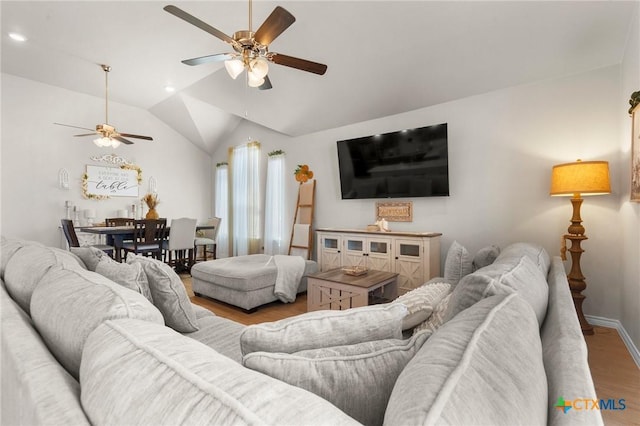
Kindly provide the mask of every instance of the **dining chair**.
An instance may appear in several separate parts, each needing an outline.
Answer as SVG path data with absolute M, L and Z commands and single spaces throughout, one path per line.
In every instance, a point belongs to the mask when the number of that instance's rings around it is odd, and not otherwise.
M 165 262 L 179 271 L 189 271 L 194 261 L 195 256 L 194 253 L 194 237 L 196 230 L 197 219 L 187 218 L 171 219 L 171 221 L 168 240 L 164 241 Z M 172 258 L 175 253 L 175 259 Z
M 122 248 L 125 253 L 124 261 L 129 253 L 140 254 L 146 256 L 150 256 L 162 261 L 164 241 L 166 240 L 166 218 L 161 218 L 157 219 L 150 219 L 134 220 L 133 241 L 123 243 Z
M 207 254 L 212 253 L 214 261 L 217 257 L 217 243 L 216 241 L 221 222 L 221 218 L 217 217 L 213 217 L 207 221 L 207 225 L 214 226 L 214 229 L 209 229 L 201 230 L 202 236 L 196 236 L 194 243 L 197 253 L 197 247 L 203 246 L 203 255 L 205 262 L 207 259 Z M 211 250 L 206 249 L 211 245 Z
M 79 240 L 75 231 L 75 228 L 72 220 L 68 219 L 61 219 L 62 228 L 69 247 L 80 247 Z M 90 246 L 103 251 L 111 257 L 113 257 L 114 251 L 114 247 L 109 245 L 103 244 L 96 244 Z
M 134 226 L 135 218 L 128 218 L 117 217 L 113 218 L 105 218 L 105 226 L 109 227 L 124 226 Z M 114 249 L 117 253 L 116 254 L 116 258 L 119 259 L 121 258 L 121 248 L 114 244 Z M 123 242 L 131 242 L 134 240 L 127 239 Z

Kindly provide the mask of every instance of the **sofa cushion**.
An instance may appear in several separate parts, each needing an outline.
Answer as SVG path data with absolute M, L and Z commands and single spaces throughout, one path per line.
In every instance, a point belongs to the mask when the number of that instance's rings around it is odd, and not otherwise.
M 318 311 L 310 312 L 274 322 L 251 325 L 246 328 L 241 335 L 240 340 L 243 355 L 253 352 L 264 351 L 271 352 L 292 353 L 308 349 L 313 349 L 354 344 L 373 340 L 392 339 L 398 339 L 402 337 L 402 320 L 407 313 L 407 308 L 400 304 L 387 304 L 355 308 L 339 311 Z
M 550 265 L 550 257 L 546 250 L 541 246 L 536 244 L 525 242 L 518 242 L 509 245 L 502 250 L 495 261 L 500 262 L 512 262 L 518 259 L 523 255 L 527 257 L 539 268 L 546 280 Z
M 451 284 L 442 278 L 433 278 L 425 284 L 402 295 L 390 303 L 397 303 L 405 305 L 408 310 L 408 315 L 404 317 L 403 322 L 402 329 L 405 330 L 412 328 L 428 319 L 431 315 L 436 305 L 447 295 L 451 292 Z
M 13 238 L 5 238 L 3 235 L 2 240 L 0 247 L 0 278 L 4 280 L 4 273 L 8 262 L 11 257 L 20 249 L 26 245 L 38 245 L 42 246 L 41 244 L 36 242 Z
M 153 299 L 150 290 L 149 284 L 141 263 L 134 263 L 130 264 L 117 262 L 106 256 L 105 256 L 100 259 L 95 268 L 95 272 L 129 289 L 137 292 L 143 295 L 148 300 L 153 303 Z
M 198 324 L 199 330 L 189 333 L 182 333 L 186 336 L 196 340 L 210 347 L 220 353 L 239 363 L 242 363 L 242 354 L 240 348 L 240 336 L 246 326 L 226 318 L 213 315 L 207 315 L 198 319 Z
M 385 417 L 385 424 L 393 425 L 430 424 L 477 425 L 502 424 L 507 425 L 524 424 L 546 424 L 548 403 L 546 378 L 536 317 L 531 307 L 516 294 L 497 295 L 482 300 L 449 321 L 431 336 L 399 376 L 390 398 Z
M 325 400 L 307 391 L 290 385 L 244 367 L 200 343 L 168 328 L 137 320 L 116 320 L 105 322 L 90 335 L 83 354 L 80 375 L 82 406 L 93 424 L 131 424 L 136 422 L 152 425 L 204 424 L 219 425 L 225 424 L 342 425 L 354 425 L 358 423 Z
M 360 343 L 353 345 L 306 350 L 291 354 L 262 352 L 253 352 L 243 357 L 243 365 L 293 385 L 310 391 L 329 401 L 355 419 L 366 425 L 381 425 L 388 400 L 398 375 L 431 334 L 429 331 L 414 335 L 410 340 L 387 339 Z
M 491 245 L 483 248 L 478 251 L 475 255 L 472 262 L 472 271 L 475 271 L 491 264 L 495 261 L 500 253 L 500 248 L 496 245 Z
M 80 264 L 76 257 L 74 257 L 68 252 L 59 249 L 55 249 L 37 244 L 29 244 L 24 246 L 13 255 L 9 260 L 6 267 L 4 279 L 7 290 L 11 296 L 25 312 L 30 313 L 30 304 L 32 295 L 35 289 L 42 278 L 51 267 L 55 265 L 60 265 L 70 269 L 84 269 L 84 265 Z
M 78 382 L 63 368 L 50 351 L 34 327 L 31 319 L 9 296 L 5 289 L 4 283 L 0 279 L 0 297 L 1 329 L 0 358 L 2 362 L 2 405 L 0 423 L 4 425 L 90 425 L 80 405 L 80 387 Z
M 107 319 L 120 318 L 136 318 L 164 324 L 161 313 L 142 295 L 127 289 L 94 272 L 78 269 L 72 270 L 57 266 L 49 270 L 35 290 L 31 302 L 31 314 L 36 327 L 51 351 L 70 374 L 77 378 L 82 352 L 86 338 L 98 325 Z
M 110 260 L 110 258 L 104 251 L 92 246 L 85 246 L 81 247 L 70 247 L 70 252 L 74 254 L 80 258 L 83 262 L 87 269 L 94 272 L 96 268 L 101 259 L 105 258 Z
M 532 262 L 528 256 L 523 255 L 518 259 L 512 257 L 505 259 L 498 260 L 492 264 L 463 278 L 453 291 L 448 310 L 445 316 L 445 321 L 452 318 L 460 312 L 482 299 L 492 295 L 511 292 L 517 292 L 531 305 L 535 312 L 540 326 L 542 325 L 546 313 L 548 298 L 548 285 L 539 268 Z
M 454 241 L 448 250 L 444 266 L 444 279 L 452 281 L 454 286 L 461 279 L 472 271 L 472 259 L 467 249 L 456 241 Z
M 170 266 L 158 260 L 151 258 L 137 255 L 129 254 L 127 258 L 127 263 L 131 264 L 140 263 L 143 267 L 145 273 L 147 277 L 153 302 L 156 307 L 162 312 L 166 325 L 179 332 L 193 332 L 198 330 L 198 323 L 196 315 L 181 279 Z

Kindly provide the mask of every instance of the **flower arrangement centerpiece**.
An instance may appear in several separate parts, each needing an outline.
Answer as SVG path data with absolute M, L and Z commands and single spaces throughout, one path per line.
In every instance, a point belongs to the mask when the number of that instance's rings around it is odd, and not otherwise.
M 149 210 L 144 218 L 151 219 L 158 219 L 159 215 L 156 210 L 156 207 L 159 203 L 159 201 L 156 193 L 148 193 L 141 199 L 148 205 Z
M 301 184 L 306 182 L 310 179 L 312 179 L 314 175 L 312 171 L 310 170 L 308 165 L 304 164 L 305 165 L 298 165 L 294 173 L 296 181 L 300 182 Z

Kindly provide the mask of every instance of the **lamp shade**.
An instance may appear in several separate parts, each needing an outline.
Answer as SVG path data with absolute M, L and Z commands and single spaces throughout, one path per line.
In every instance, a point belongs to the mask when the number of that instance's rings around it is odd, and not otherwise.
M 607 194 L 611 192 L 609 174 L 609 164 L 605 161 L 579 161 L 556 165 L 552 169 L 550 195 L 555 196 L 568 196 L 577 194 L 584 195 L 590 195 Z
M 227 60 L 224 64 L 227 71 L 230 76 L 234 79 L 235 79 L 241 74 L 244 69 L 244 65 L 242 61 L 238 59 L 230 59 L 232 60 Z

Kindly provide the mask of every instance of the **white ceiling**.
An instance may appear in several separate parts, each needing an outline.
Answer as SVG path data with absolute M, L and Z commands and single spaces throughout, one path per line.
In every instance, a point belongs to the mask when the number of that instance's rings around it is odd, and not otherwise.
M 231 36 L 235 30 L 248 29 L 248 1 L 82 1 L 70 2 L 2 1 L 2 72 L 104 98 L 103 63 L 113 66 L 109 78 L 110 100 L 146 109 L 208 152 L 213 152 L 219 140 L 231 132 L 243 118 L 285 134 L 295 136 L 395 114 L 510 86 L 572 74 L 621 62 L 632 17 L 639 1 L 529 1 L 484 2 L 430 1 L 255 1 L 253 5 L 254 31 L 278 4 L 296 16 L 296 22 L 272 43 L 269 50 L 327 64 L 328 72 L 322 76 L 272 64 L 269 75 L 274 88 L 265 92 L 247 87 L 242 79 L 231 80 L 221 64 L 182 65 L 183 59 L 231 51 L 224 42 L 162 10 L 165 5 L 173 4 Z M 30 40 L 19 45 L 6 35 L 13 30 L 24 34 Z M 176 87 L 176 92 L 168 93 L 163 89 L 168 83 Z

